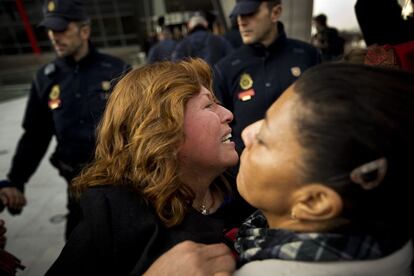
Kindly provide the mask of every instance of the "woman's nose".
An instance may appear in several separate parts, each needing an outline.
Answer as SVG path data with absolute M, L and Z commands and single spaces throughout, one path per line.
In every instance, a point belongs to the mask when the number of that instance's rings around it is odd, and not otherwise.
M 224 107 L 220 105 L 221 109 L 222 107 L 222 112 L 223 116 L 222 114 L 223 121 L 227 123 L 231 123 L 232 122 L 234 117 L 232 112 Z
M 263 122 L 263 120 L 260 120 L 246 127 L 242 132 L 241 136 L 244 143 L 246 147 L 248 147 L 253 143 L 256 136 L 260 129 Z

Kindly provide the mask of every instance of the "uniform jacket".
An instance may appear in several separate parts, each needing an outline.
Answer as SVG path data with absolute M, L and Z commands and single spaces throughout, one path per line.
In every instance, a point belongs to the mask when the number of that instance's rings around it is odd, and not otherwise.
M 23 121 L 24 132 L 17 146 L 8 177 L 15 186 L 21 189 L 36 169 L 44 155 L 53 136 L 56 136 L 57 144 L 54 155 L 54 164 L 61 161 L 71 167 L 78 167 L 88 162 L 94 152 L 96 127 L 101 117 L 114 80 L 122 75 L 128 67 L 124 62 L 117 58 L 97 52 L 91 45 L 89 54 L 77 63 L 70 57 L 57 59 L 38 70 L 32 83 Z
M 252 275 L 259 276 L 271 276 L 275 275 L 282 276 L 363 276 L 411 276 L 411 264 L 413 257 L 412 243 L 410 241 L 400 250 L 386 257 L 377 260 L 361 261 L 322 262 L 307 262 L 291 261 L 272 259 L 267 260 L 250 262 L 241 267 L 234 275 L 237 276 L 248 276 Z
M 307 43 L 287 38 L 283 28 L 282 23 L 278 22 L 278 28 L 279 36 L 268 48 L 259 43 L 251 45 L 244 45 L 234 51 L 215 65 L 214 70 L 214 92 L 223 105 L 234 113 L 234 119 L 231 124 L 233 131 L 233 135 L 237 151 L 240 153 L 244 147 L 241 138 L 241 131 L 248 125 L 258 120 L 263 119 L 265 112 L 284 90 L 294 82 L 306 69 L 319 63 L 321 58 L 317 49 Z
M 222 58 L 229 54 L 233 49 L 231 45 L 227 40 L 222 37 L 213 34 L 201 27 L 196 27 L 190 34 L 179 43 L 177 45 L 174 51 L 173 56 L 173 60 L 178 60 L 183 59 L 187 57 L 198 57 L 203 59 L 212 66 Z
M 126 275 L 140 275 L 163 253 L 179 242 L 189 240 L 208 244 L 212 243 L 223 242 L 223 232 L 238 225 L 249 215 L 243 212 L 243 205 L 238 199 L 221 207 L 218 211 L 211 215 L 205 216 L 191 208 L 180 225 L 170 228 L 166 228 L 155 214 L 154 210 L 149 206 L 138 196 L 125 188 L 110 186 L 100 186 L 88 190 L 81 198 L 81 203 L 83 218 L 71 235 L 61 254 L 46 274 L 46 276 L 59 275 L 115 275 L 119 276 Z

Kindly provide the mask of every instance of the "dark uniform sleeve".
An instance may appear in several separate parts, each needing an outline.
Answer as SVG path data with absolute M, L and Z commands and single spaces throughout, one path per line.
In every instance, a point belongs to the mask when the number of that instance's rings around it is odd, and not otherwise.
M 23 122 L 23 126 L 24 132 L 19 141 L 12 161 L 12 165 L 8 175 L 9 180 L 20 190 L 23 190 L 24 185 L 35 171 L 44 156 L 53 135 L 53 126 L 51 114 L 47 106 L 47 102 L 42 102 L 41 95 L 43 91 L 38 91 L 37 79 L 32 84 L 30 93 L 27 104 Z

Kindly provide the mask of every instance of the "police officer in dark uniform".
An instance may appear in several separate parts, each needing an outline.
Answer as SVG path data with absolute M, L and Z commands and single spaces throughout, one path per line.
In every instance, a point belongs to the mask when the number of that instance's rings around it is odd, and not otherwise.
M 282 23 L 278 21 L 282 10 L 280 0 L 238 0 L 230 16 L 237 17 L 237 21 L 244 45 L 234 51 L 217 63 L 214 68 L 214 92 L 223 105 L 234 113 L 234 118 L 232 122 L 233 136 L 239 155 L 244 147 L 241 137 L 242 130 L 248 125 L 263 118 L 266 111 L 285 89 L 289 86 L 308 68 L 319 63 L 321 59 L 319 51 L 308 43 L 287 38 Z M 237 168 L 232 172 L 237 174 Z
M 46 152 L 53 135 L 57 141 L 55 151 L 50 159 L 59 172 L 69 183 L 92 158 L 95 144 L 95 130 L 103 112 L 108 96 L 115 80 L 128 70 L 129 66 L 120 59 L 98 52 L 89 41 L 91 29 L 89 20 L 81 0 L 47 0 L 44 7 L 45 19 L 39 24 L 46 28 L 50 40 L 57 54 L 57 59 L 42 67 L 36 74 L 32 84 L 23 122 L 24 133 L 19 141 L 8 176 L 8 180 L 1 181 L 0 188 L 1 199 L 11 212 L 19 213 L 27 201 L 23 195 L 24 185 L 35 171 Z M 66 238 L 76 225 L 80 217 L 80 210 L 76 201 L 68 194 L 68 205 L 69 213 L 67 217 Z

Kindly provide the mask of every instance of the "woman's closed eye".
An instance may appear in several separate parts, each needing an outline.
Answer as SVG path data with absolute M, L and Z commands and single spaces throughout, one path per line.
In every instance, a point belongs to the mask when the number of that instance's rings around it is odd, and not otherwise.
M 205 108 L 212 108 L 217 106 L 221 104 L 217 101 L 213 100 L 210 101 L 206 104 Z
M 212 101 L 210 102 L 208 102 L 205 107 L 206 108 L 212 108 L 215 103 Z

